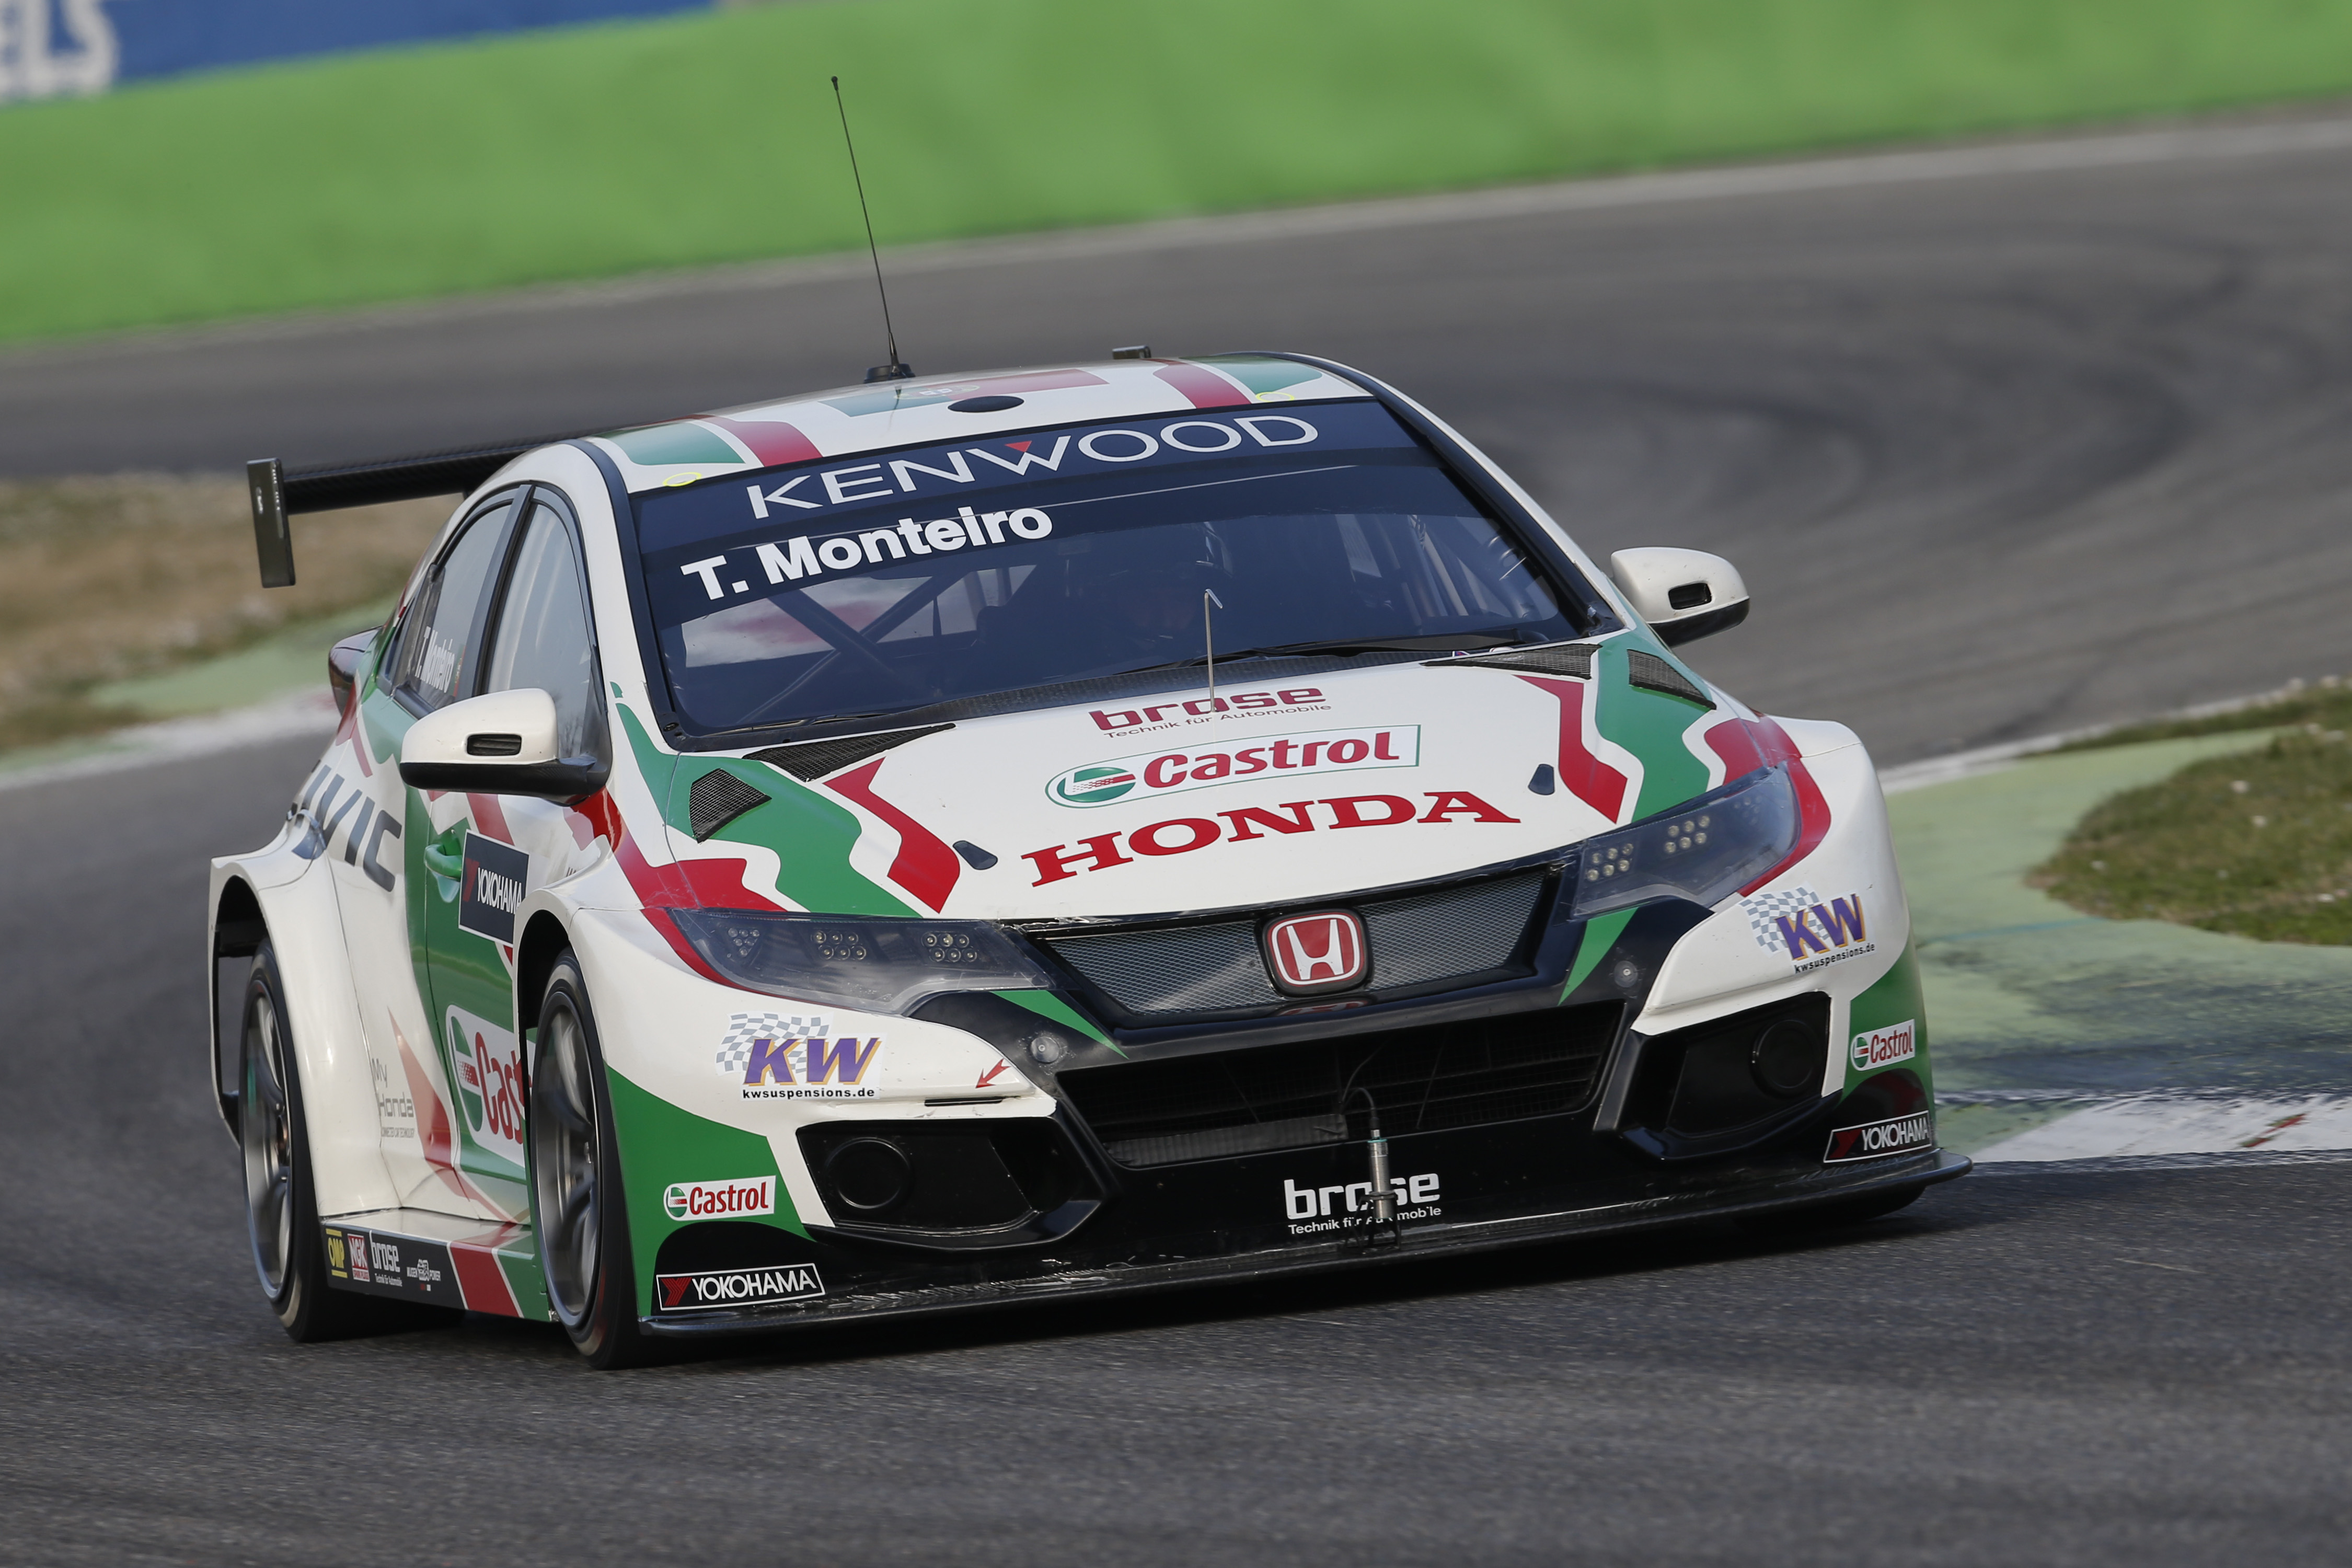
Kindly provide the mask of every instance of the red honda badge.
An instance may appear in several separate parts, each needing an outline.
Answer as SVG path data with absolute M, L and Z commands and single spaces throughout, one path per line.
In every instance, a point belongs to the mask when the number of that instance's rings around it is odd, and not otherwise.
M 1310 994 L 1344 989 L 1362 984 L 1369 973 L 1369 953 L 1362 924 L 1355 914 L 1342 910 L 1328 910 L 1281 919 L 1265 927 L 1262 939 L 1265 963 L 1276 987 L 1290 994 Z

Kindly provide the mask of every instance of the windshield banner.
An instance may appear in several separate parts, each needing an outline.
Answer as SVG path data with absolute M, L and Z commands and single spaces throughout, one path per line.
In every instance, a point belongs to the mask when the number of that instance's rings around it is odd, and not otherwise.
M 1232 471 L 1201 478 L 1207 486 L 1316 468 L 1314 457 L 1412 452 L 1413 441 L 1377 403 L 1297 405 L 1295 412 L 1150 419 L 774 469 L 637 497 L 639 535 L 657 621 L 670 626 L 708 613 L 721 601 L 770 595 L 928 555 L 978 552 L 1118 524 L 1066 510 L 1097 501 L 1169 493 L 1182 482 L 1122 485 L 1125 476 L 1188 464 Z

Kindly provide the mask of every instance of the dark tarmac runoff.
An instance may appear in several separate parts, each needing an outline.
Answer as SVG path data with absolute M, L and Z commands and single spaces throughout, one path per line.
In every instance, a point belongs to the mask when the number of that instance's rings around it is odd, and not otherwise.
M 0 1059 L 0 1563 L 904 1563 L 2285 1564 L 2342 1563 L 2352 1533 L 2352 1218 L 2340 1160 L 2125 1163 L 1972 1175 L 1872 1225 L 1796 1238 L 1714 1226 L 1349 1276 L 745 1342 L 667 1366 L 606 1375 L 583 1369 L 556 1329 L 495 1321 L 307 1348 L 287 1342 L 257 1296 L 244 1237 L 237 1160 L 205 1085 L 205 858 L 265 839 L 319 746 L 302 740 L 0 793 L 7 1031 Z M 1182 229 L 1156 248 L 1086 238 L 908 263 L 893 297 L 908 356 L 927 372 L 1048 361 L 1147 340 L 1164 353 L 1290 345 L 1389 375 L 1512 467 L 1596 555 L 1633 543 L 1680 543 L 1731 555 L 1756 591 L 1750 625 L 1693 648 L 1700 667 L 1769 710 L 1853 721 L 1887 763 L 2341 671 L 2352 557 L 2352 136 L 2269 121 L 2235 144 L 2188 132 L 2176 156 L 2030 158 L 1934 177 L 1771 178 L 1661 200 L 1447 207 L 1349 226 L 1302 219 Z M 651 417 L 853 379 L 877 353 L 869 295 L 841 268 L 0 354 L 0 472 L 216 468 L 274 451 L 294 464 Z

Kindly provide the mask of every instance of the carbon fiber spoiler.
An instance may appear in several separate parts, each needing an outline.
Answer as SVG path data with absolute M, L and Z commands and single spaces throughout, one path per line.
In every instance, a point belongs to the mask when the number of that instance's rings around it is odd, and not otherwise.
M 247 470 L 261 583 L 264 588 L 292 585 L 296 580 L 289 521 L 291 515 L 471 491 L 512 459 L 532 449 L 598 432 L 575 432 L 488 447 L 455 449 L 402 458 L 324 466 L 287 472 L 278 458 L 249 461 Z

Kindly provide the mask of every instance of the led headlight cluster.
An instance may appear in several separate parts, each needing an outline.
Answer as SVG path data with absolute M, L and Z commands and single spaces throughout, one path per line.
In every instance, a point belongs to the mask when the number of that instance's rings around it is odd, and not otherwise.
M 1668 814 L 1642 821 L 1585 842 L 1579 858 L 1573 914 L 1578 920 L 1670 896 L 1710 907 L 1781 861 L 1796 841 L 1801 820 L 1793 785 L 1785 766 L 1752 773 Z
M 1052 983 L 1013 939 L 987 921 L 868 919 L 733 910 L 672 910 L 667 912 L 690 944 L 719 973 L 735 984 L 793 998 L 885 1013 L 905 1013 L 924 999 L 944 992 L 1045 987 Z

